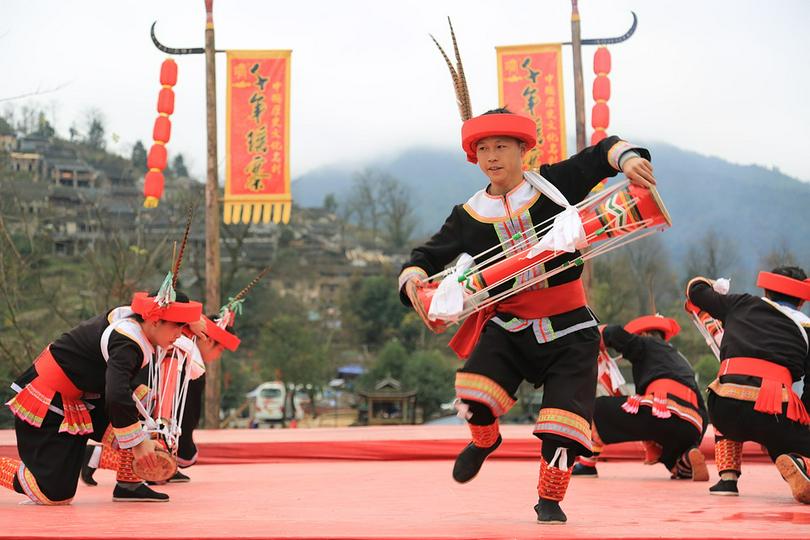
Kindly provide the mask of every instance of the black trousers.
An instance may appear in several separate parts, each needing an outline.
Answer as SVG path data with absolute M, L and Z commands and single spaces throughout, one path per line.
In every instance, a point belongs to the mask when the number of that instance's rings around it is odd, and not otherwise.
M 177 456 L 179 460 L 178 465 L 185 468 L 192 465 L 196 461 L 197 449 L 193 439 L 193 433 L 198 425 L 202 409 L 202 400 L 205 389 L 205 374 L 199 378 L 189 381 L 185 407 L 183 418 L 181 424 L 182 433 L 179 439 Z M 179 462 L 184 462 L 183 466 Z
M 636 414 L 627 413 L 621 407 L 628 398 L 621 396 L 617 397 L 600 397 L 595 400 L 594 424 L 599 437 L 605 444 L 636 441 L 654 441 L 663 447 L 660 461 L 670 470 L 674 467 L 678 458 L 690 448 L 700 444 L 703 435 L 694 425 L 674 414 L 669 418 L 664 419 L 653 416 L 651 407 L 642 405 Z
M 104 407 L 104 398 L 86 401 L 94 407 L 90 412 L 94 433 L 89 435 L 72 435 L 58 431 L 64 417 L 49 409 L 39 429 L 15 417 L 15 429 L 19 456 L 24 464 L 34 476 L 40 489 L 47 498 L 55 502 L 71 499 L 75 495 L 83 460 L 86 443 L 90 438 L 100 442 L 109 423 Z M 61 398 L 57 393 L 51 405 L 61 408 Z M 15 478 L 15 490 L 22 494 L 23 490 Z
M 738 442 L 754 441 L 765 447 L 773 462 L 780 454 L 797 453 L 810 458 L 810 426 L 803 425 L 788 419 L 785 413 L 788 404 L 783 404 L 783 414 L 773 415 L 754 411 L 754 402 L 733 399 L 720 396 L 709 390 L 707 403 L 712 423 L 723 438 Z
M 537 387 L 543 386 L 543 401 L 540 409 L 552 408 L 565 410 L 581 417 L 590 425 L 593 413 L 597 373 L 597 359 L 600 337 L 596 326 L 576 331 L 545 344 L 539 344 L 531 328 L 511 333 L 491 321 L 485 326 L 476 348 L 459 371 L 483 375 L 493 380 L 514 398 L 519 385 L 525 380 Z M 556 447 L 563 446 L 571 449 L 575 455 L 591 455 L 590 449 L 568 437 L 551 433 L 535 433 L 543 442 L 543 454 L 548 460 Z M 469 423 L 483 425 L 494 423 L 495 417 L 487 406 L 477 402 L 465 400 L 473 414 Z

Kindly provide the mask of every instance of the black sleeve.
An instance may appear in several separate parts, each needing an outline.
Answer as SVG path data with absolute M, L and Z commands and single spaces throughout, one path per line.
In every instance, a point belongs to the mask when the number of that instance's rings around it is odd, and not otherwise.
M 597 144 L 586 148 L 572 157 L 552 165 L 542 165 L 539 170 L 540 174 L 559 189 L 572 205 L 582 201 L 599 182 L 605 178 L 614 176 L 619 173 L 617 161 L 624 151 L 633 150 L 646 159 L 651 159 L 649 151 L 645 149 L 629 145 L 616 136 L 612 136 L 604 139 Z M 611 149 L 616 145 L 622 145 L 624 149 L 618 147 L 614 153 L 620 155 L 609 155 Z
M 425 244 L 414 249 L 411 253 L 409 261 L 402 266 L 401 274 L 409 268 L 416 267 L 421 269 L 429 276 L 440 272 L 451 262 L 462 253 L 461 217 L 462 207 L 458 205 L 453 208 L 451 213 L 439 231 L 430 238 Z M 404 292 L 404 287 L 401 286 L 400 293 L 401 300 L 405 305 L 410 306 L 410 302 Z
M 688 285 L 687 292 L 687 297 L 695 306 L 708 313 L 714 318 L 724 322 L 729 311 L 734 302 L 741 295 L 736 295 L 728 294 L 724 295 L 715 291 L 709 282 L 697 278 Z
M 111 424 L 116 428 L 121 428 L 130 426 L 139 421 L 137 409 L 132 396 L 133 390 L 133 380 L 140 370 L 143 359 L 143 353 L 138 344 L 120 333 L 113 332 L 110 338 L 108 347 L 109 357 L 107 364 L 105 391 L 106 405 Z
M 645 346 L 643 337 L 628 332 L 618 325 L 608 325 L 603 332 L 603 338 L 606 346 L 610 347 L 620 352 L 624 358 L 633 363 L 639 361 L 643 361 L 644 357 Z

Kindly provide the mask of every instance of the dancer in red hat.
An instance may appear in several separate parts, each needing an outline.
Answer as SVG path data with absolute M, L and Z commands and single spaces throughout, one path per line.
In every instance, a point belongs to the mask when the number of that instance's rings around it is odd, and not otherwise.
M 64 334 L 44 349 L 31 367 L 12 386 L 18 392 L 7 404 L 15 416 L 15 429 L 20 460 L 0 457 L 0 485 L 26 495 L 35 503 L 45 505 L 64 505 L 70 503 L 76 491 L 86 443 L 91 437 L 98 441 L 111 423 L 115 443 L 145 469 L 160 466 L 159 447 L 142 429 L 133 397 L 134 380 L 141 367 L 150 361 L 157 347 L 167 347 L 177 338 L 188 323 L 200 320 L 202 306 L 174 290 L 171 272 L 157 294 L 136 293 L 130 306 L 126 308 L 126 316 L 112 322 L 108 312 L 88 320 Z M 114 500 L 168 500 L 167 496 L 153 492 L 136 477 L 130 475 L 116 484 Z
M 600 397 L 596 399 L 593 435 L 595 449 L 605 444 L 643 440 L 648 445 L 654 442 L 660 450 L 656 461 L 663 463 L 670 472 L 673 479 L 690 478 L 697 481 L 708 481 L 708 474 L 704 457 L 698 448 L 708 422 L 705 404 L 697 386 L 694 371 L 689 363 L 669 341 L 680 332 L 680 327 L 674 319 L 655 315 L 636 318 L 624 326 L 610 325 L 605 328 L 603 334 L 606 346 L 617 349 L 631 364 L 637 394 L 627 397 Z M 578 463 L 573 474 L 579 476 L 596 476 L 596 464 Z
M 542 523 L 563 523 L 567 519 L 559 504 L 565 495 L 575 457 L 591 454 L 591 425 L 597 373 L 596 360 L 599 347 L 598 321 L 587 305 L 579 265 L 572 266 L 509 299 L 517 311 L 497 307 L 491 318 L 478 325 L 468 318 L 450 345 L 466 361 L 456 376 L 455 386 L 461 414 L 468 419 L 472 441 L 458 454 L 452 476 L 461 483 L 473 480 L 486 458 L 502 443 L 497 420 L 514 405 L 517 386 L 526 379 L 537 387 L 544 385 L 544 399 L 533 433 L 543 441 L 538 488 L 537 520 Z M 430 324 L 417 295 L 425 278 L 442 270 L 462 253 L 481 254 L 513 237 L 534 244 L 533 225 L 552 219 L 563 209 L 524 177 L 522 158 L 537 142 L 537 127 L 532 119 L 498 108 L 473 118 L 460 63 L 457 72 L 451 66 L 464 122 L 461 131 L 462 149 L 470 163 L 477 164 L 489 182 L 465 203 L 455 206 L 441 229 L 427 243 L 414 249 L 399 275 L 400 298 Z M 633 184 L 649 186 L 655 183 L 647 151 L 612 136 L 562 162 L 542 166 L 538 173 L 572 204 L 582 201 L 601 180 L 623 171 Z M 581 255 L 575 251 L 564 253 L 545 264 L 546 271 L 576 260 Z M 512 280 L 501 287 L 505 290 L 518 285 L 521 280 Z
M 234 297 L 230 298 L 217 315 L 208 316 L 204 315 L 184 329 L 183 334 L 161 356 L 160 369 L 168 376 L 180 366 L 180 385 L 175 380 L 164 386 L 173 390 L 180 388 L 180 399 L 184 401 L 183 405 L 172 411 L 169 405 L 175 402 L 175 395 L 165 395 L 160 401 L 164 409 L 153 414 L 160 418 L 170 418 L 181 427 L 180 435 L 170 449 L 175 454 L 177 467 L 181 469 L 187 468 L 197 463 L 198 451 L 193 436 L 201 414 L 202 398 L 205 387 L 205 364 L 219 360 L 225 350 L 236 351 L 242 342 L 232 329 L 237 314 L 241 313 L 244 300 L 248 292 L 270 271 L 268 266 Z M 116 470 L 120 475 L 122 466 L 126 467 L 126 462 L 120 455 L 120 450 L 114 446 L 112 437 L 108 434 L 103 438 L 102 445 L 88 446 L 80 478 L 87 484 L 93 486 L 98 485 L 93 476 L 97 468 Z M 178 483 L 191 481 L 188 476 L 178 470 L 165 482 Z M 139 378 L 143 382 L 147 382 L 148 370 L 143 369 Z M 141 394 L 155 394 L 148 387 L 141 385 Z M 188 373 L 187 390 L 183 392 L 183 383 Z M 181 410 L 181 417 L 173 417 Z M 152 484 L 163 482 L 148 482 Z
M 708 398 L 709 414 L 716 433 L 715 457 L 721 480 L 709 490 L 713 495 L 738 495 L 737 483 L 741 473 L 742 442 L 754 441 L 764 446 L 799 502 L 810 504 L 810 416 L 807 411 L 810 401 L 807 383 L 810 378 L 810 318 L 799 310 L 804 302 L 810 299 L 810 282 L 802 268 L 786 266 L 760 273 L 756 285 L 764 290 L 763 298 L 747 294 L 727 294 L 728 283 L 700 277 L 693 278 L 686 287 L 689 302 L 721 322 L 724 332 L 720 348 L 721 363 L 717 379 L 710 384 Z M 805 384 L 802 402 L 791 386 L 804 375 Z

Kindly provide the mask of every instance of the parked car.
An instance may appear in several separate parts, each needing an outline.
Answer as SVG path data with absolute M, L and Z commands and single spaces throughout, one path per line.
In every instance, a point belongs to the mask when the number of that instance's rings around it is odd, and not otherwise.
M 257 388 L 246 395 L 250 401 L 251 423 L 252 427 L 258 427 L 263 423 L 284 425 L 285 421 L 285 408 L 287 393 L 286 387 L 282 382 L 276 381 L 261 383 Z

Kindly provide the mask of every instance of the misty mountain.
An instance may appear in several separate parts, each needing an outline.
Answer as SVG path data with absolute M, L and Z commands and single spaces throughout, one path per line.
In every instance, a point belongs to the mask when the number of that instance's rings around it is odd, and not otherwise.
M 705 156 L 662 143 L 649 143 L 659 189 L 675 225 L 660 236 L 679 267 L 691 244 L 696 244 L 711 228 L 733 245 L 739 256 L 737 271 L 747 277 L 757 269 L 763 257 L 777 246 L 787 246 L 807 266 L 810 262 L 810 184 L 785 175 L 775 169 L 733 164 L 719 158 Z M 391 160 L 369 163 L 368 167 L 380 169 L 393 175 L 411 190 L 419 223 L 417 235 L 425 236 L 438 229 L 448 214 L 452 205 L 463 202 L 473 193 L 485 185 L 485 179 L 477 167 L 466 162 L 460 150 L 413 148 Z M 292 183 L 294 201 L 301 206 L 321 206 L 326 194 L 333 193 L 341 202 L 350 194 L 353 174 L 359 169 L 339 166 L 326 166 L 301 176 Z

